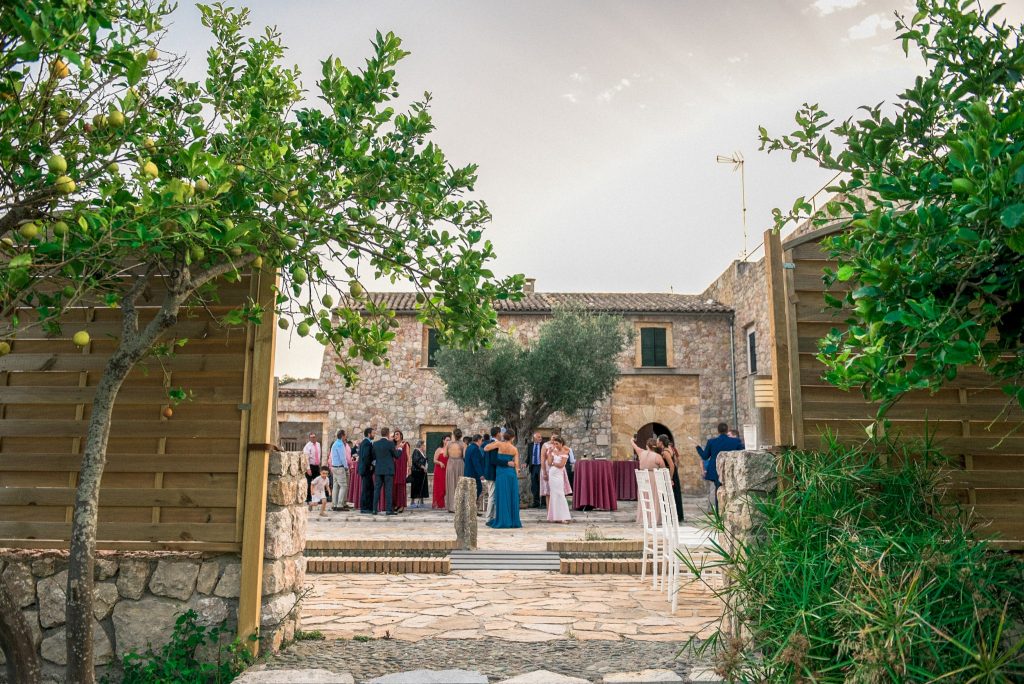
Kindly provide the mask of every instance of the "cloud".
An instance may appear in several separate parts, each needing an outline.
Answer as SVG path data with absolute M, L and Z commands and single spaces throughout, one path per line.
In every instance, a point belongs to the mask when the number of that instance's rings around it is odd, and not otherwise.
M 626 78 L 621 78 L 619 82 L 601 92 L 597 97 L 604 102 L 610 102 L 614 96 L 631 86 L 631 81 Z
M 577 95 L 573 93 L 564 93 L 561 97 L 574 105 L 578 100 Z
M 588 77 L 584 74 L 579 72 L 574 72 L 569 75 L 570 80 L 577 82 L 582 82 L 586 81 Z
M 741 54 L 728 57 L 726 61 L 730 64 L 737 64 L 744 61 L 748 58 L 749 55 L 746 51 Z
M 864 0 L 817 0 L 810 6 L 821 16 L 827 16 L 837 11 L 849 9 L 856 7 L 862 4 Z
M 879 12 L 868 16 L 860 22 L 852 27 L 848 30 L 848 38 L 851 40 L 861 40 L 873 37 L 878 34 L 880 30 L 886 30 L 891 29 L 894 25 L 893 21 L 887 18 Z

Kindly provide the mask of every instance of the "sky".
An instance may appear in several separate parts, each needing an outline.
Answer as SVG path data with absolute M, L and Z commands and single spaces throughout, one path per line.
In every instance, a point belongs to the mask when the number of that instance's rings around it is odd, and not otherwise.
M 287 59 L 301 68 L 307 90 L 313 91 L 321 60 L 333 54 L 352 69 L 364 63 L 375 31 L 395 31 L 411 54 L 397 66 L 400 90 L 412 98 L 430 90 L 436 141 L 455 165 L 480 164 L 476 196 L 488 203 L 494 218 L 484 234 L 496 245 L 496 275 L 522 273 L 537 280 L 537 291 L 618 291 L 700 293 L 744 251 L 740 174 L 715 159 L 738 152 L 744 157 L 749 251 L 757 246 L 771 223 L 771 210 L 817 192 L 832 176 L 808 162 L 791 163 L 788 155 L 758 152 L 758 125 L 778 135 L 794 130 L 793 114 L 802 102 L 817 102 L 839 119 L 855 114 L 858 106 L 892 100 L 922 70 L 919 60 L 906 58 L 894 37 L 893 10 L 910 11 L 908 0 L 273 0 L 249 0 L 254 31 L 276 25 L 288 49 Z M 188 58 L 185 77 L 202 78 L 209 40 L 193 2 L 182 0 L 162 48 Z M 315 340 L 280 337 L 275 372 L 300 377 L 319 375 L 321 352 Z M 1003 12 L 1017 22 L 1024 17 L 1024 1 Z

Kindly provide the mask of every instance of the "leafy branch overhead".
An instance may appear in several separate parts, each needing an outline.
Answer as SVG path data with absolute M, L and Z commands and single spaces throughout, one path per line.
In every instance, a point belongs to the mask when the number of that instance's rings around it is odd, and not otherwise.
M 825 281 L 853 283 L 850 294 L 829 302 L 850 312 L 852 326 L 845 332 L 834 331 L 820 342 L 820 357 L 828 366 L 827 380 L 845 388 L 861 387 L 869 398 L 882 402 L 883 411 L 909 390 L 938 388 L 969 365 L 978 365 L 1024 407 L 1024 137 L 1024 28 L 999 20 L 999 4 L 985 11 L 980 3 L 951 0 L 918 0 L 914 17 L 896 16 L 897 37 L 905 52 L 917 51 L 927 70 L 892 103 L 863 107 L 864 117 L 836 123 L 816 105 L 804 105 L 797 114 L 798 130 L 786 136 L 773 137 L 761 128 L 762 148 L 813 160 L 822 167 L 844 174 L 831 190 L 840 194 L 817 213 L 800 197 L 789 212 L 776 211 L 776 228 L 810 219 L 817 226 L 839 223 L 844 229 L 824 241 L 839 266 Z
M 56 329 L 62 311 L 82 301 L 120 306 L 138 278 L 161 279 L 183 306 L 214 300 L 216 282 L 236 280 L 245 268 L 278 267 L 285 278 L 277 302 L 283 326 L 341 348 L 342 357 L 382 362 L 392 337 L 393 312 L 373 306 L 333 309 L 339 293 L 359 301 L 368 277 L 408 280 L 421 291 L 422 316 L 464 344 L 486 339 L 495 319 L 491 302 L 517 294 L 520 278 L 496 279 L 486 265 L 495 255 L 482 230 L 491 216 L 483 202 L 466 197 L 476 182 L 476 166 L 453 167 L 427 136 L 433 131 L 428 95 L 401 114 L 388 104 L 399 96 L 395 67 L 406 54 L 397 36 L 378 33 L 363 69 L 351 71 L 335 58 L 325 59 L 318 85 L 322 108 L 304 104 L 298 70 L 284 65 L 285 50 L 275 30 L 245 39 L 248 11 L 201 5 L 202 20 L 218 40 L 208 55 L 209 76 L 202 84 L 179 79 L 180 60 L 157 49 L 168 4 L 29 2 L 3 13 L 0 44 L 0 237 L 8 267 L 0 276 L 0 307 L 15 329 L 30 319 Z M 267 313 L 253 306 L 226 315 L 226 325 L 258 320 Z M 346 360 L 339 369 L 352 381 L 355 366 Z M 26 306 L 35 310 L 33 318 L 18 314 Z

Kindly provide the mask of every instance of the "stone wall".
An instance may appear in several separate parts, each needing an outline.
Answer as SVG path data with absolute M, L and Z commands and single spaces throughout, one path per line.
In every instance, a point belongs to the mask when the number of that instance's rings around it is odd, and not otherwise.
M 771 437 L 765 431 L 771 428 L 758 414 L 753 402 L 753 378 L 772 376 L 770 315 L 767 285 L 766 263 L 763 258 L 757 262 L 735 261 L 706 289 L 702 296 L 714 299 L 734 309 L 734 331 L 735 359 L 737 378 L 737 396 L 738 428 L 745 424 L 756 424 L 759 428 L 759 441 L 765 442 Z M 752 325 L 755 332 L 756 346 L 757 373 L 749 373 L 746 331 Z M 723 420 L 732 423 L 731 415 Z
M 129 652 L 144 653 L 151 643 L 155 651 L 168 640 L 178 616 L 189 609 L 196 611 L 202 624 L 212 627 L 226 620 L 232 631 L 236 625 L 241 571 L 240 555 L 173 552 L 130 552 L 98 551 L 95 566 L 94 651 L 99 671 L 116 670 L 121 658 Z M 263 573 L 261 623 L 261 649 L 276 650 L 284 640 L 290 640 L 299 621 L 296 606 L 305 582 L 304 542 L 306 526 L 304 469 L 301 453 L 271 453 Z M 64 682 L 63 667 L 66 663 L 65 628 L 65 590 L 67 579 L 67 553 L 62 551 L 37 551 L 0 549 L 0 569 L 31 629 L 44 666 L 44 682 Z
M 646 322 L 671 323 L 674 366 L 666 369 L 635 368 L 635 341 L 624 351 L 619 361 L 623 377 L 611 396 L 597 404 L 589 429 L 582 416 L 553 415 L 544 427 L 560 429 L 577 454 L 630 458 L 629 436 L 647 422 L 681 426 L 679 433 L 672 431 L 686 464 L 697 476 L 686 478 L 688 492 L 700 492 L 698 460 L 687 437 L 700 441 L 713 433 L 719 420 L 732 420 L 732 383 L 727 314 L 674 314 L 627 316 L 630 325 Z M 459 426 L 465 431 L 480 431 L 489 426 L 480 413 L 462 411 L 445 397 L 444 385 L 434 370 L 423 366 L 424 327 L 412 314 L 398 314 L 399 324 L 389 352 L 390 368 L 359 364 L 359 384 L 348 389 L 334 369 L 337 359 L 329 348 L 324 355 L 320 382 L 314 397 L 280 397 L 278 407 L 279 421 L 322 415 L 326 417 L 325 432 L 330 435 L 344 427 L 352 439 L 359 439 L 365 426 L 400 428 L 407 439 L 413 442 L 427 432 Z M 500 315 L 499 326 L 523 340 L 534 339 L 548 315 Z M 627 427 L 613 426 L 613 409 L 618 405 L 642 405 L 646 406 L 641 422 Z M 662 391 L 637 394 L 635 378 L 642 378 L 642 386 L 662 385 Z M 640 413 L 629 420 L 641 420 Z

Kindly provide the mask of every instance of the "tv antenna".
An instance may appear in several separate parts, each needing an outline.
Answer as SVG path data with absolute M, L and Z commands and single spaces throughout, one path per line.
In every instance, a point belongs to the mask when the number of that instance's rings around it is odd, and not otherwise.
M 732 164 L 734 173 L 737 169 L 740 173 L 741 183 L 741 203 L 742 213 L 743 243 L 742 260 L 746 260 L 748 253 L 747 246 L 748 242 L 747 227 L 747 209 L 745 195 L 745 160 L 740 152 L 736 151 L 731 156 L 721 155 L 716 155 L 716 162 L 722 164 Z

